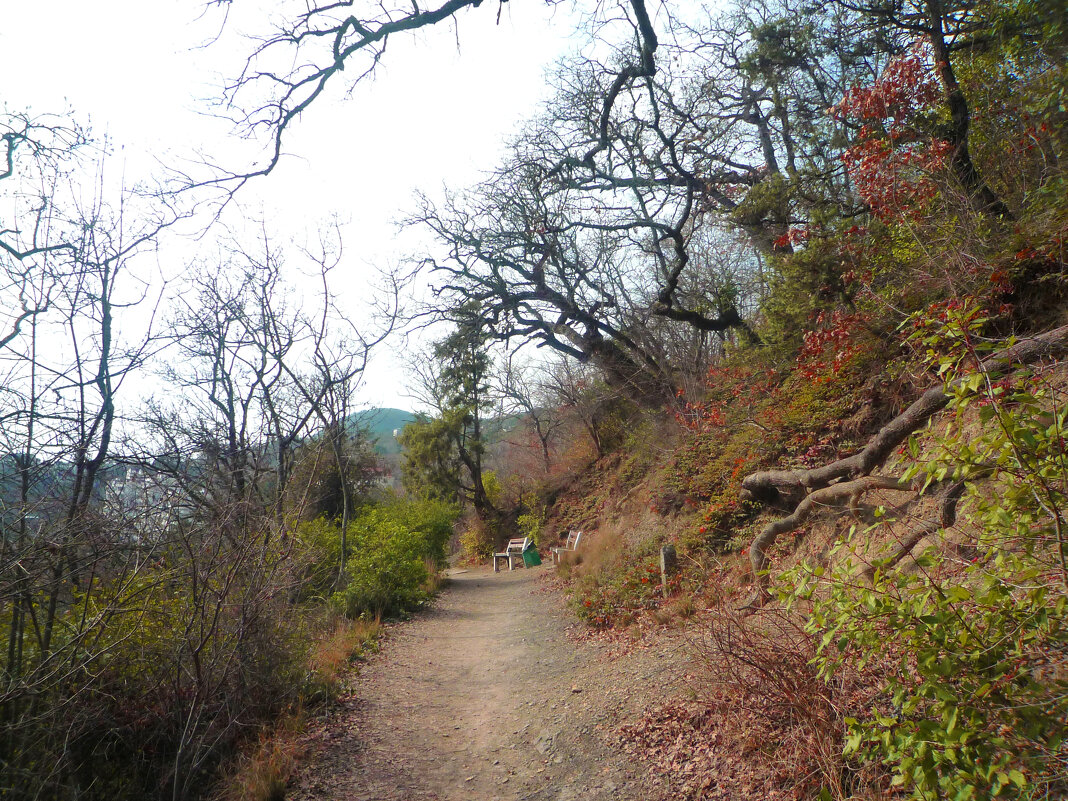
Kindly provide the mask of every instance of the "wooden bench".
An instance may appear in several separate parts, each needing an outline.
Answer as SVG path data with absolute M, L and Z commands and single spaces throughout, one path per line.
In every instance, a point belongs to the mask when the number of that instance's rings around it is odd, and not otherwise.
M 564 546 L 559 546 L 550 548 L 554 564 L 558 564 L 561 554 L 569 552 L 574 552 L 577 550 L 582 533 L 581 531 L 571 530 L 568 534 L 566 542 Z
M 523 553 L 531 542 L 529 537 L 510 539 L 504 551 L 493 554 L 493 568 L 494 572 L 499 572 L 499 560 L 507 560 L 510 571 L 514 569 L 514 564 L 513 560 L 518 559 L 520 564 L 524 564 L 523 559 Z

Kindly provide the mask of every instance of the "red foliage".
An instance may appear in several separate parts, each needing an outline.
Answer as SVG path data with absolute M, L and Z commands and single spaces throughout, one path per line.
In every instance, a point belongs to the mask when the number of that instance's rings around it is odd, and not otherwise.
M 795 246 L 807 242 L 809 238 L 810 232 L 807 228 L 802 228 L 792 227 L 783 235 L 774 241 L 774 246 L 777 250 L 789 246 Z
M 691 431 L 700 432 L 723 426 L 725 422 L 722 408 L 710 402 L 704 401 L 692 402 L 687 400 L 682 402 L 682 406 L 674 413 L 676 421 Z M 677 394 L 681 401 L 683 395 L 681 390 Z
M 768 370 L 759 371 L 741 367 L 729 367 L 711 366 L 706 375 L 705 384 L 709 392 L 707 400 L 692 402 L 684 399 L 684 391 L 680 389 L 676 394 L 681 404 L 675 415 L 676 421 L 691 431 L 698 433 L 707 432 L 726 425 L 725 408 L 746 408 L 751 404 L 744 401 L 762 397 L 772 391 L 778 384 L 776 372 Z
M 937 107 L 942 94 L 927 47 L 917 46 L 891 62 L 871 87 L 854 87 L 830 112 L 837 117 L 860 126 L 855 143 L 843 153 L 842 158 L 860 196 L 876 215 L 885 220 L 917 216 L 936 193 L 936 186 L 931 176 L 944 169 L 953 150 L 952 144 L 930 136 L 923 124 Z
M 866 316 L 858 313 L 846 314 L 836 310 L 829 314 L 821 311 L 815 321 L 816 327 L 804 333 L 802 346 L 797 358 L 798 369 L 802 376 L 812 381 L 821 382 L 832 380 L 861 348 L 856 335 L 858 327 L 866 320 Z
M 891 61 L 872 87 L 855 87 L 847 92 L 843 100 L 831 110 L 840 118 L 849 118 L 864 122 L 879 121 L 890 124 L 890 133 L 909 130 L 918 113 L 933 108 L 941 96 L 941 86 L 932 74 L 929 47 L 925 45 L 918 45 Z

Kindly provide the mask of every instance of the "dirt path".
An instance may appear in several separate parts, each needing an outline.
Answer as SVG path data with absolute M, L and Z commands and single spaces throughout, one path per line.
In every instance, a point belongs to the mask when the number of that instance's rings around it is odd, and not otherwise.
M 652 801 L 664 797 L 663 789 L 609 745 L 605 735 L 644 704 L 660 698 L 678 674 L 672 648 L 645 652 L 637 658 L 610 659 L 605 644 L 576 642 L 566 636 L 567 618 L 557 593 L 545 591 L 545 567 L 494 574 L 486 568 L 457 573 L 430 611 L 392 631 L 381 653 L 362 669 L 354 694 L 318 736 L 313 760 L 289 798 L 311 801 L 412 801 L 416 799 L 513 800 L 627 799 Z

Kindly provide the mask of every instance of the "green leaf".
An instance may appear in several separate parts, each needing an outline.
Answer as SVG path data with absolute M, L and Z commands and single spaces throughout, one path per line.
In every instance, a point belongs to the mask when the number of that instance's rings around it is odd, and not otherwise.
M 972 592 L 966 587 L 957 585 L 946 588 L 945 592 L 948 599 L 953 602 L 959 602 L 969 600 L 972 596 Z

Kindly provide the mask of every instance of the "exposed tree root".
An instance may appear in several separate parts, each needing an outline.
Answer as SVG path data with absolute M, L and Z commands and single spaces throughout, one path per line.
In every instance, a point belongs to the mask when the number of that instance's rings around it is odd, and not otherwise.
M 868 581 L 873 580 L 876 569 L 886 571 L 892 568 L 909 555 L 920 541 L 940 530 L 952 527 L 956 523 L 957 507 L 966 485 L 965 481 L 961 480 L 949 485 L 942 493 L 938 520 L 929 522 L 921 528 L 908 536 L 891 555 L 869 566 L 860 575 Z
M 860 494 L 874 488 L 908 490 L 912 488 L 892 478 L 870 476 L 871 472 L 881 466 L 901 443 L 947 405 L 953 384 L 932 386 L 906 409 L 877 432 L 860 452 L 820 467 L 805 470 L 763 471 L 749 475 L 742 482 L 742 498 L 756 500 L 773 507 L 794 510 L 788 516 L 772 522 L 754 539 L 749 552 L 757 591 L 742 609 L 756 609 L 767 601 L 768 578 L 760 574 L 767 566 L 767 551 L 780 535 L 798 528 L 816 507 L 841 505 L 848 500 L 854 507 Z M 1068 324 L 1042 334 L 1021 340 L 989 356 L 981 362 L 980 369 L 991 377 L 1002 374 L 1016 366 L 1051 357 L 1058 358 L 1068 353 Z M 899 559 L 904 557 L 926 534 L 909 538 Z M 953 515 L 960 496 L 961 488 L 952 499 Z
M 855 478 L 869 474 L 884 463 L 898 446 L 946 405 L 950 399 L 945 387 L 939 385 L 930 388 L 905 410 L 876 433 L 860 452 L 820 467 L 805 470 L 765 471 L 750 474 L 742 482 L 743 497 L 759 501 L 770 506 L 792 508 L 808 493 L 830 485 L 843 478 Z M 1043 334 L 1022 340 L 982 360 L 982 370 L 991 375 L 998 375 L 1014 365 L 1030 363 L 1044 357 L 1059 357 L 1068 353 L 1068 325 Z
M 756 584 L 756 591 L 742 609 L 756 610 L 768 600 L 768 577 L 763 573 L 768 563 L 767 551 L 781 535 L 797 529 L 818 509 L 849 505 L 854 508 L 862 494 L 873 489 L 888 489 L 910 492 L 914 489 L 911 484 L 894 477 L 884 476 L 866 476 L 820 489 L 803 499 L 789 516 L 770 522 L 754 540 L 749 550 L 750 560 Z

